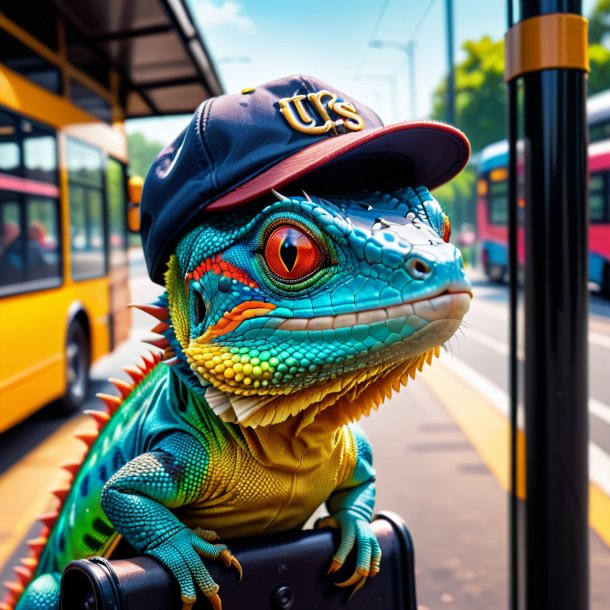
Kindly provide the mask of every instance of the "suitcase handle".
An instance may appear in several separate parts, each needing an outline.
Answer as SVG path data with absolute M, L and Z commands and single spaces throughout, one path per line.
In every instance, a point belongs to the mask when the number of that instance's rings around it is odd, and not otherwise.
M 326 529 L 290 532 L 257 538 L 250 538 L 232 541 L 231 549 L 243 562 L 246 578 L 251 574 L 250 586 L 262 591 L 263 602 L 268 610 L 288 610 L 300 608 L 321 608 L 340 607 L 345 603 L 346 590 L 338 590 L 325 573 L 338 541 L 338 532 Z M 179 590 L 171 574 L 163 565 L 150 557 L 140 556 L 134 558 L 109 560 L 99 557 L 74 561 L 67 566 L 62 575 L 60 605 L 60 610 L 181 610 Z M 415 586 L 414 554 L 412 540 L 408 530 L 398 515 L 384 510 L 374 517 L 373 528 L 380 542 L 384 554 L 381 573 L 365 585 L 350 602 L 349 610 L 380 608 L 384 610 L 417 610 Z M 237 586 L 235 575 L 210 561 L 207 565 L 213 578 L 220 584 L 225 608 L 238 607 L 237 597 L 249 600 L 248 606 L 252 608 L 252 592 Z M 338 574 L 338 581 L 348 577 L 354 569 L 354 557 Z M 299 586 L 305 572 L 313 581 L 308 585 Z M 206 600 L 199 599 L 195 607 L 208 608 Z M 256 606 L 256 610 L 263 610 L 262 606 Z M 290 561 L 297 564 L 295 570 Z

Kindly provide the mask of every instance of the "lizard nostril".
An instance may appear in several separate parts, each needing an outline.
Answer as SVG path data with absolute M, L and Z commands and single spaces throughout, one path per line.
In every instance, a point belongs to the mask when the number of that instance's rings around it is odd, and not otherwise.
M 422 259 L 418 257 L 410 257 L 406 264 L 406 269 L 410 276 L 417 280 L 423 280 L 431 275 L 431 268 L 429 264 Z

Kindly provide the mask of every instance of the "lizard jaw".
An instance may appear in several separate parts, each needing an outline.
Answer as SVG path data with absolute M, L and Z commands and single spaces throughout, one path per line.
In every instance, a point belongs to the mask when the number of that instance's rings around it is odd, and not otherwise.
M 411 316 L 416 316 L 430 322 L 442 319 L 462 319 L 469 308 L 472 295 L 468 290 L 458 292 L 447 292 L 437 296 L 391 306 L 332 316 L 320 316 L 308 318 L 295 318 L 287 319 L 278 326 L 278 330 L 305 331 L 335 329 L 363 324 L 368 325 L 392 319 L 402 318 L 407 319 Z

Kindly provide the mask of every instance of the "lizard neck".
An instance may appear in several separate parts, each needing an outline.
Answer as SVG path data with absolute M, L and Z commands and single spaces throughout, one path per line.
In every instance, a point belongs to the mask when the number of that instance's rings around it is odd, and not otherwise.
M 313 422 L 303 427 L 303 415 L 301 414 L 278 424 L 253 428 L 239 426 L 241 434 L 246 443 L 251 454 L 261 463 L 269 467 L 285 470 L 298 471 L 309 470 L 317 467 L 328 459 L 336 447 L 339 437 L 339 430 L 330 431 L 324 422 Z

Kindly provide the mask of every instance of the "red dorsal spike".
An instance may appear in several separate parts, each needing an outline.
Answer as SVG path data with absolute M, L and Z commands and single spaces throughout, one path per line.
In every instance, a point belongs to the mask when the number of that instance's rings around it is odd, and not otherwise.
M 123 399 L 127 397 L 133 389 L 133 385 L 128 382 L 119 379 L 113 378 L 109 378 L 109 380 L 120 392 Z
M 23 585 L 19 582 L 7 581 L 9 582 L 4 582 L 4 584 L 7 590 L 17 595 L 21 595 L 25 589 Z
M 59 465 L 60 468 L 65 470 L 69 472 L 73 477 L 79 469 L 81 465 L 81 462 L 69 461 L 68 462 L 64 462 L 60 464 Z
M 161 321 L 151 329 L 151 332 L 159 334 L 163 333 L 169 329 L 169 327 L 165 322 Z
M 13 603 L 9 603 L 5 601 L 5 602 L 0 603 L 0 610 L 14 610 L 14 606 Z M 11 601 L 13 598 L 12 594 L 10 597 Z
M 32 578 L 33 574 L 31 570 L 22 566 L 14 566 L 13 569 L 17 575 L 21 583 L 25 585 L 25 584 L 29 583 Z
M 70 490 L 70 487 L 63 487 L 52 490 L 51 489 L 51 494 L 58 498 L 58 499 L 62 505 L 63 504 Z
M 154 305 L 146 304 L 137 304 L 134 303 L 127 305 L 131 308 L 136 308 L 156 318 L 161 321 L 167 320 L 169 317 L 169 312 L 168 308 Z
M 110 417 L 108 413 L 100 411 L 94 410 L 85 410 L 84 413 L 92 418 L 96 423 L 99 430 L 109 421 Z
M 39 538 L 28 540 L 27 544 L 35 555 L 39 556 L 47 542 L 47 538 L 39 537 Z
M 84 442 L 87 447 L 90 447 L 95 441 L 98 437 L 98 433 L 96 430 L 95 432 L 83 431 L 84 432 L 79 432 L 74 435 L 76 438 Z
M 144 373 L 136 366 L 125 366 L 121 368 L 131 377 L 135 384 L 140 383 L 144 377 Z
M 153 352 L 151 349 L 150 354 L 152 355 L 153 361 L 153 366 L 157 364 L 162 361 L 163 358 L 162 353 L 158 352 Z M 169 342 L 168 345 L 169 347 Z
M 48 528 L 52 528 L 56 521 L 59 515 L 58 512 L 51 512 L 40 515 L 37 519 L 41 522 Z
M 96 396 L 103 401 L 106 405 L 108 409 L 109 414 L 112 415 L 118 408 L 122 403 L 122 399 L 123 398 L 103 393 L 97 393 Z
M 34 557 L 25 557 L 20 560 L 21 564 L 26 567 L 32 570 L 32 571 L 36 569 L 38 565 L 38 559 Z
M 164 349 L 169 346 L 169 341 L 164 337 L 162 336 L 157 338 L 157 337 L 153 338 L 143 339 L 143 342 L 147 343 L 156 347 L 160 349 Z

